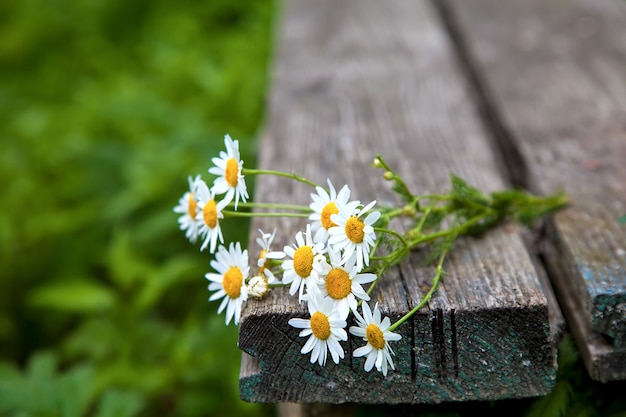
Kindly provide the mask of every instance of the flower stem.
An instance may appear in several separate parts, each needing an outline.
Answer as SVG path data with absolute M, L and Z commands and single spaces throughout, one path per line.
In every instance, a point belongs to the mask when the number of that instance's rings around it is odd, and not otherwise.
M 279 282 L 281 283 L 268 284 L 268 287 L 271 288 L 276 288 L 290 286 L 290 284 Z
M 415 239 L 410 241 L 411 249 L 421 244 L 431 241 L 448 236 L 458 235 L 462 234 L 473 225 L 477 223 L 486 216 L 482 214 L 474 217 L 460 224 L 460 225 L 426 235 L 422 235 Z
M 374 230 L 383 233 L 391 234 L 392 235 L 399 239 L 405 248 L 409 248 L 409 245 L 404 236 L 394 230 L 390 229 L 382 228 L 378 227 L 374 227 Z
M 431 299 L 437 289 L 442 278 L 444 274 L 443 271 L 443 263 L 447 254 L 448 250 L 446 249 L 440 254 L 436 269 L 435 275 L 433 279 L 433 282 L 429 291 L 415 307 L 387 329 L 390 331 L 394 330 L 407 320 L 414 314 L 426 305 Z
M 309 207 L 300 205 L 283 204 L 275 203 L 269 203 L 251 202 L 243 203 L 239 202 L 238 207 L 245 208 L 258 208 L 281 209 L 308 212 L 313 212 Z M 234 204 L 230 203 L 227 207 L 234 207 Z
M 268 170 L 252 169 L 245 168 L 241 171 L 245 175 L 271 175 L 289 178 L 309 185 L 313 187 L 317 187 L 319 185 L 303 177 L 299 176 L 294 173 L 289 173 L 278 171 L 272 170 Z
M 307 213 L 282 213 L 272 212 L 268 213 L 250 212 L 240 212 L 223 210 L 222 212 L 225 217 L 243 217 L 247 218 L 260 217 L 283 217 L 304 218 L 308 218 L 309 214 Z

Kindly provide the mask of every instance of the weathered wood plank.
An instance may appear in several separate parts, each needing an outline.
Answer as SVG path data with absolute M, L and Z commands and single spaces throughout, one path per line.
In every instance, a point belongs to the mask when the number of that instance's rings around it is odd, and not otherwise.
M 353 190 L 352 198 L 364 201 L 395 202 L 393 195 L 379 173 L 367 167 L 378 151 L 405 177 L 416 193 L 430 193 L 449 189 L 449 173 L 455 173 L 486 192 L 508 187 L 498 172 L 498 162 L 475 111 L 447 37 L 431 5 L 424 1 L 317 1 L 295 0 L 287 2 L 265 129 L 260 142 L 258 166 L 296 172 L 321 184 L 329 177 L 337 187 L 347 182 Z M 516 226 L 508 225 L 477 239 L 459 241 L 445 266 L 446 279 L 429 306 L 398 329 L 404 338 L 394 346 L 396 369 L 387 376 L 363 371 L 363 360 L 349 357 L 359 341 L 346 342 L 346 358 L 338 365 L 318 366 L 299 353 L 304 341 L 287 323 L 291 317 L 306 317 L 305 306 L 281 290 L 275 290 L 260 302 L 251 299 L 243 309 L 238 346 L 245 352 L 240 381 L 242 399 L 261 402 L 388 403 L 432 403 L 451 400 L 480 400 L 534 396 L 550 392 L 555 378 L 554 335 L 550 334 L 549 307 L 538 277 Z M 421 266 L 422 254 L 417 253 L 400 266 L 387 272 L 373 294 L 373 302 L 379 302 L 384 314 L 395 320 L 419 302 L 432 278 L 432 269 Z M 258 177 L 254 196 L 257 201 L 309 204 L 311 189 L 278 177 Z M 252 230 L 278 228 L 276 249 L 292 243 L 293 237 L 306 223 L 289 220 L 254 219 Z
M 589 321 L 587 326 L 573 326 L 583 347 L 592 377 L 602 380 L 626 378 L 626 363 L 623 359 L 626 351 L 626 225 L 623 219 L 626 212 L 626 4 L 622 1 L 510 1 L 505 3 L 489 0 L 451 1 L 453 13 L 448 17 L 456 20 L 484 87 L 490 94 L 491 102 L 509 128 L 513 142 L 527 163 L 528 175 L 527 184 L 539 193 L 552 193 L 564 188 L 571 199 L 571 208 L 554 216 L 553 238 L 560 251 L 556 257 L 547 258 L 556 272 L 553 283 L 563 297 L 577 297 L 563 302 L 583 311 L 568 311 L 572 319 Z M 600 373 L 601 362 L 619 365 Z M 585 334 L 584 328 L 599 335 Z

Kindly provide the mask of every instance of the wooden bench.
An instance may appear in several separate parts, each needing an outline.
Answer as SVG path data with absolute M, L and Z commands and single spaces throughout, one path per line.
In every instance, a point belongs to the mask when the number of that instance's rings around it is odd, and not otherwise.
M 556 377 L 556 345 L 567 323 L 575 335 L 593 378 L 603 381 L 626 379 L 625 321 L 625 268 L 626 226 L 619 221 L 626 212 L 626 43 L 626 5 L 617 1 L 603 3 L 473 0 L 434 2 L 399 0 L 380 2 L 373 0 L 316 1 L 290 0 L 285 2 L 266 121 L 258 150 L 258 166 L 296 173 L 323 184 L 328 177 L 336 185 L 350 184 L 355 200 L 393 202 L 396 198 L 378 171 L 368 167 L 377 152 L 401 173 L 415 194 L 434 193 L 449 189 L 449 173 L 455 173 L 487 193 L 520 185 L 543 195 L 565 189 L 573 205 L 545 223 L 545 234 L 537 235 L 510 223 L 479 237 L 458 241 L 445 265 L 446 277 L 430 304 L 397 330 L 403 339 L 394 346 L 396 369 L 387 376 L 363 371 L 363 360 L 347 357 L 337 365 L 330 361 L 322 368 L 299 353 L 305 340 L 287 322 L 292 317 L 307 317 L 306 306 L 287 294 L 287 288 L 272 291 L 263 301 L 249 300 L 242 313 L 238 346 L 243 350 L 240 385 L 242 399 L 255 402 L 340 403 L 425 403 L 529 397 L 550 393 Z M 371 297 L 393 321 L 419 303 L 432 279 L 432 268 L 424 268 L 417 252 L 382 277 Z M 254 201 L 309 205 L 311 188 L 276 176 L 256 179 Z M 274 250 L 290 243 L 306 222 L 289 219 L 256 218 L 251 229 L 278 230 Z M 558 290 L 558 304 L 551 287 Z

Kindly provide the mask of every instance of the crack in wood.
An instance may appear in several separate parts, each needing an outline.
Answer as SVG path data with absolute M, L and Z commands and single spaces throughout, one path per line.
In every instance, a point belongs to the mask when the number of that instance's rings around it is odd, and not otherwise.
M 415 332 L 415 324 L 413 319 L 409 320 L 410 328 L 410 346 L 411 368 L 411 383 L 415 384 L 417 371 L 416 362 L 416 353 L 415 351 L 416 347 L 414 330 Z
M 433 316 L 433 337 L 435 357 L 437 368 L 437 373 L 440 380 L 447 378 L 447 370 L 446 347 L 444 331 L 444 317 L 442 308 L 437 308 Z
M 528 189 L 528 170 L 526 162 L 517 146 L 514 142 L 509 128 L 505 123 L 488 86 L 479 73 L 475 60 L 465 40 L 464 34 L 450 5 L 448 0 L 432 1 L 448 36 L 455 51 L 458 62 L 461 69 L 460 73 L 466 76 L 468 85 L 473 96 L 478 113 L 487 133 L 485 136 L 493 143 L 495 152 L 499 155 L 498 161 L 501 173 L 513 186 Z
M 458 378 L 459 376 L 458 347 L 457 342 L 456 320 L 455 315 L 455 309 L 451 309 L 450 312 L 451 341 L 451 345 L 454 373 L 455 377 Z

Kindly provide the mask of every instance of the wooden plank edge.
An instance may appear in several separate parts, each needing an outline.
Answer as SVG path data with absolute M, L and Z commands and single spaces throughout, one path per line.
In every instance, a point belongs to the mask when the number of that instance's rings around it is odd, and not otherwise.
M 567 254 L 552 222 L 547 222 L 547 238 L 542 241 L 540 250 L 542 254 L 562 310 L 588 372 L 592 379 L 605 383 L 612 381 L 626 380 L 626 351 L 620 351 L 602 334 L 594 330 L 588 314 L 584 308 L 580 295 L 572 283 L 579 271 L 576 267 L 572 258 Z
M 492 311 L 466 311 L 455 316 L 453 311 L 418 313 L 412 325 L 413 341 L 421 337 L 413 347 L 409 347 L 416 357 L 415 371 L 391 371 L 386 378 L 376 372 L 364 374 L 361 361 L 350 364 L 348 357 L 338 365 L 331 363 L 324 368 L 308 364 L 308 358 L 303 357 L 296 363 L 288 357 L 298 353 L 301 344 L 294 343 L 281 359 L 291 369 L 268 369 L 262 364 L 265 348 L 259 345 L 251 346 L 245 341 L 239 347 L 259 357 L 243 354 L 239 396 L 245 401 L 270 403 L 293 402 L 297 403 L 310 401 L 331 403 L 398 404 L 440 403 L 449 401 L 494 400 L 540 396 L 550 393 L 556 380 L 556 362 L 555 347 L 548 323 L 549 312 L 547 305 Z M 516 340 L 518 345 L 495 346 L 475 338 L 477 326 L 500 321 L 507 317 L 516 317 L 514 325 L 500 324 L 500 331 L 511 328 L 519 337 L 502 336 L 501 340 Z M 439 335 L 444 346 L 438 346 L 437 335 L 429 332 L 436 327 L 434 321 L 438 319 L 445 334 Z M 370 383 L 375 379 L 378 392 L 359 390 L 359 386 Z M 457 335 L 452 337 L 451 323 L 456 316 Z M 485 368 L 483 377 L 477 378 L 474 370 L 481 367 Z M 343 394 L 337 394 L 336 386 L 348 387 Z M 456 348 L 452 344 L 454 339 L 463 346 Z M 253 321 L 264 320 L 256 315 Z M 279 317 L 274 316 L 270 320 L 275 322 Z M 494 351 L 500 358 L 494 360 Z M 455 352 L 459 356 L 455 364 Z
M 558 345 L 565 333 L 567 326 L 565 318 L 546 268 L 541 250 L 544 244 L 546 223 L 542 221 L 531 230 L 522 230 L 520 233 L 536 272 L 548 303 L 550 328 L 550 338 L 556 352 Z

